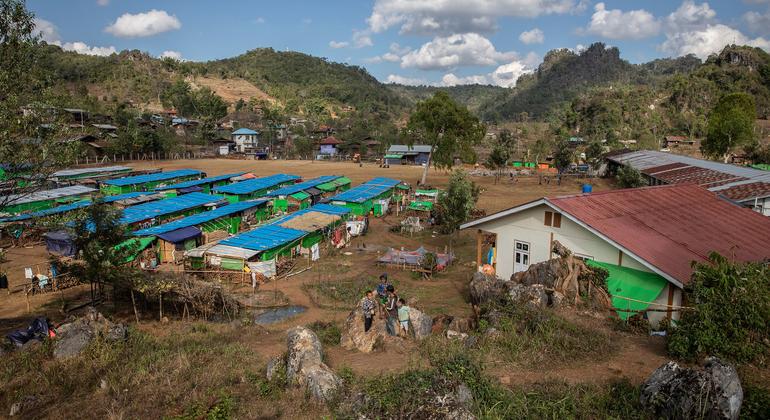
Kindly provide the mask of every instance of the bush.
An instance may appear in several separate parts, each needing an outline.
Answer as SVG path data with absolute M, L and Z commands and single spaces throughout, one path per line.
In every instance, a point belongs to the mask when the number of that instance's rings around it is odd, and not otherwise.
M 322 344 L 328 346 L 339 345 L 341 340 L 341 332 L 339 328 L 336 324 L 320 321 L 316 321 L 306 326 L 310 329 L 315 332 Z
M 616 177 L 618 184 L 621 188 L 636 188 L 646 186 L 649 184 L 644 178 L 641 173 L 630 165 L 626 164 L 619 168 Z
M 695 264 L 691 284 L 685 290 L 685 300 L 695 306 L 695 310 L 684 312 L 678 324 L 673 330 L 668 343 L 668 350 L 674 356 L 690 360 L 695 360 L 705 355 L 717 356 L 736 362 L 764 362 L 767 352 L 767 343 L 770 338 L 770 268 L 764 263 L 735 263 L 714 252 L 710 257 L 711 263 Z

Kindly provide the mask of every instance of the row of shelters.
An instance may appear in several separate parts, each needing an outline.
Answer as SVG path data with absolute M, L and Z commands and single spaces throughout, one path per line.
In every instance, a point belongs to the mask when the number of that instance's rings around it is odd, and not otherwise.
M 404 188 L 409 189 L 401 181 L 389 178 L 382 177 L 378 177 L 350 189 L 332 197 L 329 200 L 331 204 L 349 208 L 354 216 L 364 216 L 372 213 L 376 216 L 381 216 L 387 213 L 392 199 L 397 195 L 397 190 Z

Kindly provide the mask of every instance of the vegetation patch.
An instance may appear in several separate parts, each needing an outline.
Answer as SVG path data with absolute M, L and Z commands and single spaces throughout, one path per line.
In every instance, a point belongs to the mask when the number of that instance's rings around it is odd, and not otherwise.
M 316 334 L 324 346 L 330 346 L 339 345 L 341 340 L 341 330 L 336 324 L 328 322 L 316 321 L 306 326 Z

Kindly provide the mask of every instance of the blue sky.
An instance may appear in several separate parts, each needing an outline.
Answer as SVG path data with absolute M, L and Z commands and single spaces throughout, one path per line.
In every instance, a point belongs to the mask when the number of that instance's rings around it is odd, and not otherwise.
M 581 0 L 419 0 L 267 1 L 221 0 L 217 2 L 193 0 L 146 1 L 142 0 L 28 0 L 28 6 L 38 17 L 38 28 L 46 41 L 80 53 L 104 55 L 125 49 L 140 49 L 156 56 L 166 55 L 186 60 L 202 61 L 234 56 L 256 47 L 271 47 L 277 50 L 292 50 L 364 67 L 379 80 L 415 84 L 451 85 L 476 82 L 512 86 L 520 75 L 535 69 L 547 51 L 557 48 L 579 49 L 598 40 L 620 48 L 623 58 L 635 63 L 692 53 L 703 58 L 732 42 L 744 43 L 770 50 L 770 0 L 669 1 L 663 0 L 606 0 L 602 2 Z

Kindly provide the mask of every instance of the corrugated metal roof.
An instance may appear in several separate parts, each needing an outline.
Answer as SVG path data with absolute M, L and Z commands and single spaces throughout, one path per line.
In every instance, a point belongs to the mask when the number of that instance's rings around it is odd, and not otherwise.
M 86 194 L 96 192 L 96 189 L 80 185 L 75 185 L 51 190 L 38 191 L 27 194 L 22 194 L 10 195 L 6 200 L 6 206 L 16 205 L 26 203 L 50 200 L 71 196 Z
M 84 200 L 73 203 L 35 212 L 23 214 L 11 217 L 0 219 L 0 223 L 15 222 L 33 219 L 64 213 L 90 206 L 93 203 L 89 200 Z
M 393 187 L 401 183 L 401 181 L 395 179 L 384 177 L 378 177 L 366 182 L 364 185 L 373 185 L 388 186 Z
M 130 192 L 126 193 L 117 195 L 103 197 L 103 201 L 106 203 L 112 203 L 118 201 L 145 196 L 153 195 L 153 192 Z
M 288 174 L 276 174 L 270 176 L 252 179 L 214 188 L 214 191 L 218 193 L 237 194 L 248 194 L 257 191 L 270 188 L 289 181 L 300 179 L 299 176 Z
M 185 257 L 203 257 L 206 251 L 217 245 L 219 241 L 214 241 L 202 245 L 196 248 L 191 249 L 184 252 Z
M 563 212 L 593 229 L 683 284 L 689 283 L 692 272 L 691 261 L 705 262 L 711 252 L 715 251 L 739 261 L 760 261 L 770 258 L 770 247 L 767 242 L 770 237 L 770 219 L 755 212 L 729 203 L 703 188 L 691 184 L 640 188 L 554 198 L 545 200 Z
M 276 197 L 281 196 L 285 196 L 293 194 L 316 186 L 322 184 L 330 182 L 342 177 L 340 176 L 332 175 L 330 176 L 322 176 L 278 189 L 268 194 L 268 196 Z
M 260 200 L 244 201 L 227 205 L 213 210 L 207 211 L 180 219 L 161 225 L 135 231 L 134 236 L 147 236 L 156 235 L 191 226 L 199 226 L 208 222 L 242 212 L 249 209 L 257 207 L 269 201 L 261 198 Z
M 259 253 L 259 251 L 252 250 L 244 248 L 237 247 L 224 245 L 220 243 L 206 250 L 205 254 L 234 258 L 240 259 L 247 260 Z
M 424 153 L 431 153 L 431 145 L 414 145 L 410 146 L 406 145 L 391 145 L 386 153 L 391 154 L 398 154 L 411 152 Z
M 203 178 L 196 180 L 192 180 L 174 184 L 155 188 L 156 191 L 164 191 L 174 189 L 181 189 L 196 186 L 208 184 L 230 179 L 244 174 L 246 172 L 239 172 L 235 173 Z
M 696 183 L 718 193 L 743 185 L 761 183 L 770 183 L 770 173 L 757 169 L 711 161 L 685 156 L 656 151 L 632 151 L 608 156 L 607 159 L 618 164 L 628 164 L 645 174 L 670 184 Z M 740 189 L 743 202 L 757 197 L 750 194 L 751 188 Z M 756 192 L 763 195 L 762 188 Z
M 770 183 L 766 182 L 758 182 L 754 183 L 744 184 L 734 186 L 727 189 L 718 191 L 719 194 L 729 199 L 741 202 L 742 201 L 749 201 L 755 198 L 759 199 L 760 198 L 770 197 Z
M 253 135 L 260 134 L 256 131 L 251 129 L 245 128 L 240 128 L 232 132 L 232 134 L 239 135 Z
M 185 176 L 190 176 L 199 175 L 203 173 L 202 171 L 193 169 L 182 169 L 166 172 L 165 172 L 127 177 L 104 181 L 104 184 L 118 186 L 122 186 L 133 185 L 166 180 L 172 179 Z
M 103 167 L 81 168 L 61 170 L 56 172 L 51 175 L 53 177 L 65 177 L 74 176 L 92 173 L 117 172 L 126 171 L 130 171 L 132 168 L 124 166 L 110 166 L 108 167 Z
M 316 212 L 338 216 L 343 216 L 352 212 L 349 208 L 327 204 L 317 204 L 312 206 L 289 214 L 270 221 L 268 224 L 281 224 L 307 213 L 312 212 Z
M 124 209 L 120 222 L 123 224 L 129 224 L 137 222 L 202 206 L 206 204 L 217 202 L 221 199 L 215 196 L 196 192 L 148 203 L 142 204 Z
M 273 224 L 261 226 L 255 229 L 221 241 L 219 244 L 229 246 L 238 247 L 260 252 L 275 248 L 282 245 L 289 243 L 306 235 L 303 231 L 285 228 Z

